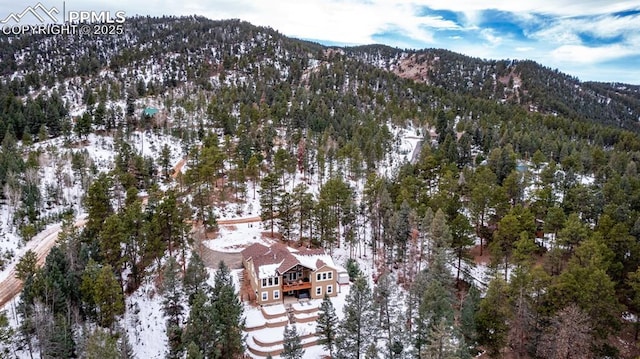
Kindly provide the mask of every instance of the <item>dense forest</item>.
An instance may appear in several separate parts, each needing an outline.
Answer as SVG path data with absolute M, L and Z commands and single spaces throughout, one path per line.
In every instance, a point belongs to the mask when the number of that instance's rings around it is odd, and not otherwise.
M 99 37 L 41 36 L 0 37 L 0 198 L 7 214 L 3 227 L 26 243 L 52 223 L 63 222 L 61 234 L 46 260 L 40 261 L 32 250 L 15 259 L 7 249 L 0 262 L 16 262 L 16 275 L 23 283 L 14 327 L 4 313 L 0 318 L 0 357 L 83 358 L 131 358 L 135 355 L 125 331 L 126 298 L 153 281 L 162 302 L 169 358 L 239 358 L 245 354 L 243 308 L 226 263 L 220 263 L 211 279 L 198 252 L 193 228 L 216 232 L 219 207 L 257 199 L 266 237 L 285 243 L 348 251 L 346 266 L 352 282 L 343 313 L 337 315 L 328 297 L 322 303 L 317 333 L 328 354 L 336 358 L 471 358 L 482 352 L 489 358 L 634 358 L 640 355 L 640 172 L 640 94 L 637 85 L 586 83 L 530 61 L 484 60 L 435 49 L 414 51 L 377 46 L 334 48 L 286 37 L 275 31 L 236 20 L 213 21 L 198 17 L 127 18 L 125 35 Z M 136 151 L 132 145 L 141 133 L 174 139 L 179 147 L 159 146 L 155 156 Z M 421 138 L 421 147 L 409 161 L 398 162 L 400 130 Z M 114 160 L 103 166 L 84 148 L 97 138 L 109 138 Z M 294 326 L 286 329 L 283 358 L 302 358 L 300 340 Z M 481 258 L 488 259 L 488 276 L 480 278 L 473 269 Z M 174 171 L 172 158 L 185 158 L 185 171 Z M 148 106 L 162 109 L 156 116 L 142 113 Z M 56 180 L 48 183 L 41 177 L 51 171 Z M 70 194 L 75 185 L 82 198 Z

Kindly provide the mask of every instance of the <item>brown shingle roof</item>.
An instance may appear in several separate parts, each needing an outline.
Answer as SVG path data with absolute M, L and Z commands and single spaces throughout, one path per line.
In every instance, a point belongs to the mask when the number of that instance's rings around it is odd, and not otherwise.
M 306 264 L 302 263 L 298 256 L 314 256 L 327 254 L 321 249 L 312 249 L 302 248 L 295 250 L 296 255 L 293 255 L 290 249 L 285 245 L 278 243 L 273 244 L 269 247 L 257 243 L 248 247 L 241 252 L 244 260 L 252 260 L 256 277 L 260 278 L 260 267 L 271 265 L 278 265 L 275 271 L 280 274 L 284 273 L 297 265 L 307 267 L 314 266 L 307 261 Z M 316 268 L 308 268 L 312 270 L 329 265 L 319 258 L 315 263 Z M 271 274 L 276 276 L 276 273 Z
M 270 247 L 267 247 L 259 243 L 255 243 L 241 251 L 244 260 L 247 260 L 252 258 L 256 258 L 262 255 L 268 251 Z

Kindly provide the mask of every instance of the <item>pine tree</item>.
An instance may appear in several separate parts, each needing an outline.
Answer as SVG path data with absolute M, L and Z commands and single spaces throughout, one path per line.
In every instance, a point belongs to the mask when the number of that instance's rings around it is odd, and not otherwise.
M 160 156 L 158 160 L 160 166 L 162 170 L 162 174 L 164 179 L 167 180 L 170 178 L 171 162 L 170 164 L 171 158 L 171 150 L 167 143 L 162 148 Z
M 172 258 L 174 250 L 179 249 L 184 250 L 186 246 L 186 226 L 184 222 L 185 217 L 183 209 L 178 202 L 175 191 L 167 191 L 158 206 L 153 220 L 153 224 L 162 241 L 169 250 L 169 254 Z
M 122 255 L 122 247 L 127 239 L 126 227 L 125 229 L 121 214 L 113 214 L 105 219 L 102 230 L 99 235 L 99 239 L 100 255 L 103 262 L 110 265 L 115 270 L 118 277 L 122 271 L 122 267 L 126 260 Z
M 452 240 L 451 230 L 446 222 L 446 217 L 444 212 L 440 209 L 438 209 L 435 214 L 432 222 L 430 228 L 430 236 L 435 248 L 448 248 L 451 246 Z
M 91 133 L 93 120 L 91 115 L 89 112 L 85 112 L 82 116 L 77 119 L 75 124 L 74 129 L 79 139 L 85 138 Z
M 385 357 L 390 359 L 402 357 L 402 354 L 408 345 L 407 336 L 403 335 L 406 331 L 406 321 L 402 312 L 399 309 L 404 299 L 401 293 L 398 292 L 397 284 L 393 281 L 393 277 L 387 272 L 382 274 L 378 279 L 376 287 L 374 288 L 373 297 L 380 328 L 387 342 L 387 352 Z
M 215 345 L 220 353 L 220 358 L 225 359 L 232 359 L 244 352 L 244 348 L 242 332 L 244 325 L 244 320 L 242 317 L 243 309 L 232 281 L 229 269 L 224 262 L 220 262 L 219 266 L 214 278 L 215 283 L 212 292 L 213 309 L 217 320 L 215 332 L 218 334 Z
M 10 358 L 11 348 L 13 344 L 13 340 L 14 332 L 11 326 L 10 326 L 8 318 L 5 311 L 1 311 L 0 314 L 0 359 L 6 359 Z
M 480 300 L 480 293 L 475 285 L 471 285 L 463 301 L 460 316 L 460 329 L 466 343 L 472 346 L 476 346 L 477 332 L 475 316 Z
M 496 258 L 503 261 L 504 265 L 504 280 L 506 281 L 508 277 L 508 265 L 515 243 L 520 237 L 520 224 L 517 217 L 513 214 L 509 213 L 502 218 L 498 224 L 498 228 L 494 233 L 494 238 L 490 246 L 491 253 Z
M 100 314 L 100 322 L 105 327 L 110 327 L 115 320 L 115 316 L 124 314 L 125 310 L 125 304 L 122 289 L 117 278 L 115 277 L 112 267 L 106 264 L 100 271 L 95 284 L 95 298 Z
M 336 358 L 343 359 L 359 358 L 364 355 L 370 344 L 374 342 L 377 329 L 374 319 L 375 318 L 372 295 L 369 285 L 364 277 L 358 277 L 352 286 L 351 290 L 346 299 L 346 304 L 343 309 L 344 313 L 344 318 L 340 323 L 339 329 L 336 338 L 336 347 L 337 349 Z
M 86 196 L 84 200 L 84 205 L 87 211 L 87 222 L 85 226 L 85 238 L 93 239 L 97 239 L 98 235 L 101 231 L 104 223 L 105 218 L 109 217 L 114 211 L 110 204 L 111 197 L 109 193 L 111 185 L 111 179 L 105 175 L 100 174 L 94 181 L 89 188 Z
M 298 211 L 295 207 L 293 196 L 289 192 L 284 192 L 280 197 L 277 206 L 278 217 L 277 221 L 280 232 L 284 241 L 288 241 L 293 238 L 292 232 L 296 223 L 294 222 L 298 216 Z
M 429 334 L 440 321 L 444 320 L 448 326 L 453 320 L 453 296 L 450 289 L 448 273 L 444 273 L 447 269 L 440 269 L 439 266 L 432 265 L 431 271 L 428 273 L 427 278 L 426 286 L 422 296 L 418 310 L 418 316 L 415 337 L 415 347 L 418 354 L 422 353 L 422 347 L 429 342 Z M 442 256 L 438 254 L 433 257 L 438 261 Z
M 441 318 L 430 330 L 427 336 L 428 339 L 426 344 L 421 348 L 419 358 L 422 359 L 458 359 L 460 358 L 457 345 L 458 339 L 454 334 L 454 329 L 450 323 L 445 318 Z
M 91 332 L 88 337 L 86 342 L 86 346 L 83 357 L 89 359 L 120 359 L 116 339 L 105 330 L 98 327 Z
M 174 257 L 169 257 L 166 264 L 163 274 L 163 279 L 161 291 L 163 295 L 163 311 L 167 319 L 166 327 L 167 331 L 167 335 L 169 342 L 169 357 L 176 357 L 181 349 L 181 341 L 182 331 L 180 325 L 183 312 L 182 299 L 183 294 L 181 284 L 179 278 L 179 267 Z
M 220 358 L 220 353 L 217 347 L 217 338 L 220 334 L 217 330 L 217 315 L 209 298 L 202 290 L 195 293 L 190 306 L 190 312 L 183 333 L 183 342 L 193 344 L 198 348 L 198 353 L 201 353 L 204 357 L 211 358 Z
M 511 310 L 508 304 L 507 286 L 504 280 L 498 277 L 492 280 L 489 284 L 486 296 L 480 303 L 475 318 L 478 336 L 477 339 L 479 344 L 485 346 L 491 356 L 498 355 L 501 349 L 506 345 L 509 328 L 508 321 L 511 315 Z
M 282 359 L 301 359 L 304 354 L 304 349 L 303 349 L 300 337 L 297 332 L 296 325 L 287 325 L 284 330 L 283 341 L 283 351 L 281 355 Z
M 191 305 L 195 293 L 202 291 L 206 293 L 210 288 L 208 284 L 206 283 L 209 277 L 209 274 L 200 256 L 194 251 L 192 251 L 189 263 L 187 267 L 183 282 L 185 293 Z
M 16 266 L 16 278 L 17 278 L 24 282 L 29 278 L 33 277 L 37 270 L 37 255 L 33 250 L 29 249 L 20 259 Z
M 325 349 L 329 351 L 330 356 L 332 356 L 336 338 L 336 329 L 339 321 L 332 303 L 326 292 L 321 304 L 316 328 L 319 339 L 319 344 L 322 344 Z
M 270 228 L 272 238 L 273 237 L 277 211 L 278 203 L 282 194 L 282 191 L 279 179 L 275 173 L 271 173 L 262 178 L 261 184 L 261 188 L 259 192 L 261 197 L 260 198 L 261 211 L 260 216 L 263 222 L 268 222 L 268 228 Z
M 457 259 L 456 280 L 460 279 L 461 266 L 463 258 L 465 258 L 467 249 L 475 243 L 471 237 L 472 229 L 466 217 L 462 214 L 458 213 L 452 222 L 451 225 L 452 240 L 451 245 L 456 255 Z
M 186 358 L 189 359 L 204 359 L 204 356 L 196 344 L 192 341 L 187 345 L 186 350 Z

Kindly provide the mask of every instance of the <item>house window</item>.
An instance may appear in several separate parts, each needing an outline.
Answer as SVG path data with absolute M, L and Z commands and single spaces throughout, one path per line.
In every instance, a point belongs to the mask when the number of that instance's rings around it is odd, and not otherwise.
M 273 297 L 274 299 L 278 299 L 280 298 L 280 294 L 279 290 L 275 290 L 273 293 Z
M 268 292 L 262 292 L 262 301 L 264 301 L 268 300 Z
M 268 277 L 270 278 L 266 278 L 262 279 L 262 287 L 269 287 L 278 286 L 279 284 L 279 277 Z
M 331 280 L 332 278 L 332 273 L 334 273 L 330 271 L 328 272 L 323 272 L 317 273 L 316 277 L 317 281 L 322 281 Z
M 333 292 L 333 287 L 332 285 L 328 285 L 327 288 L 326 293 L 328 294 L 332 294 Z
M 319 286 L 317 287 L 316 288 L 316 295 L 318 296 L 322 295 L 322 288 L 323 287 Z

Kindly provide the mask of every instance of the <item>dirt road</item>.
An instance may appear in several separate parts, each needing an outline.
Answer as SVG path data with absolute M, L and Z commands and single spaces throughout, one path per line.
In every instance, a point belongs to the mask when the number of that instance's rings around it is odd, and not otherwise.
M 254 216 L 252 217 L 237 218 L 231 219 L 218 219 L 217 222 L 220 225 L 244 224 L 249 223 L 260 222 L 261 218 L 258 216 Z
M 58 235 L 62 228 L 62 224 L 56 224 L 43 231 L 38 234 L 25 246 L 24 251 L 33 250 L 37 256 L 37 262 L 39 266 L 43 265 L 49 252 L 56 242 Z M 5 279 L 0 282 L 0 308 L 3 307 L 17 295 L 19 294 L 22 288 L 22 282 L 16 278 L 15 267 L 15 262 L 10 268 L 8 275 Z M 86 222 L 85 218 L 76 221 L 75 225 L 79 227 L 83 226 Z

